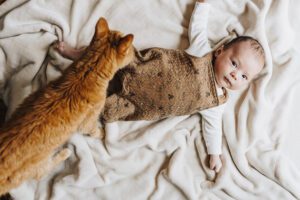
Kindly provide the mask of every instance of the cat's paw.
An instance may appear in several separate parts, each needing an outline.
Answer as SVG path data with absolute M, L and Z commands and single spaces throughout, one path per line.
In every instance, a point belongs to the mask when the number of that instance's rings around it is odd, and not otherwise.
M 62 161 L 67 159 L 72 153 L 72 151 L 70 149 L 66 148 L 64 148 L 64 149 L 60 151 L 57 155 L 60 159 L 61 161 L 62 159 Z
M 104 137 L 105 133 L 105 131 L 103 127 L 98 127 L 100 128 L 97 128 L 89 133 L 90 136 L 96 138 L 102 139 Z
M 100 139 L 103 139 L 105 135 L 105 131 L 104 127 L 100 127 L 99 130 L 100 133 L 99 136 Z

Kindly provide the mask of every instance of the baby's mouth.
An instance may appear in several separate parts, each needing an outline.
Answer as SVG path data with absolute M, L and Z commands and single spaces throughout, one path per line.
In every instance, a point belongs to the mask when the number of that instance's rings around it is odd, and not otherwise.
M 230 86 L 232 85 L 229 79 L 225 76 L 224 79 L 226 83 Z

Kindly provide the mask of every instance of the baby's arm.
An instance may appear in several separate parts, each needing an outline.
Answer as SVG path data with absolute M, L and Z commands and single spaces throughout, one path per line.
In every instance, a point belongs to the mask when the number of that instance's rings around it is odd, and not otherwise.
M 209 157 L 209 165 L 210 169 L 214 170 L 217 172 L 219 172 L 222 166 L 222 162 L 220 157 L 222 153 L 222 117 L 225 106 L 225 104 L 222 104 L 222 105 L 201 111 L 199 112 L 202 116 L 202 121 L 203 125 L 202 127 L 203 131 L 203 135 Z
M 210 5 L 207 3 L 202 3 L 205 1 L 197 1 L 190 19 L 188 34 L 190 45 L 186 52 L 194 56 L 200 57 L 211 51 L 211 49 L 207 36 L 207 23 L 209 15 Z

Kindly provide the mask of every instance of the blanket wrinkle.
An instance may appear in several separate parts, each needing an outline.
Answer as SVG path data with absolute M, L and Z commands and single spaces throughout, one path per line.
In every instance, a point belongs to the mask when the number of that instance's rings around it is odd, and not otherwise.
M 117 122 L 106 124 L 105 128 L 107 135 L 103 141 L 76 134 L 67 143 L 74 153 L 69 159 L 40 181 L 31 180 L 10 192 L 15 199 L 51 199 L 55 200 L 66 199 L 149 199 L 153 200 L 164 199 L 249 199 L 253 200 L 268 199 L 300 199 L 300 166 L 299 151 L 300 107 L 298 101 L 300 97 L 300 81 L 299 66 L 300 44 L 296 36 L 300 34 L 299 1 L 243 0 L 239 1 L 229 0 L 224 1 L 206 0 L 211 6 L 207 33 L 210 44 L 216 44 L 234 30 L 240 35 L 249 35 L 258 39 L 264 47 L 266 63 L 262 73 L 243 91 L 230 92 L 228 103 L 223 119 L 223 167 L 218 175 L 208 168 L 207 153 L 200 126 L 201 115 L 174 117 L 157 121 Z M 13 0 L 0 5 L 0 94 L 8 108 L 7 118 L 28 94 L 61 75 L 61 72 L 72 62 L 58 54 L 51 45 L 57 40 L 64 41 L 77 48 L 87 45 L 91 39 L 96 21 L 101 16 L 107 18 L 111 28 L 127 33 L 132 32 L 135 36 L 135 46 L 139 49 L 154 47 L 185 49 L 188 45 L 187 27 L 195 0 L 166 1 L 126 0 L 66 0 L 62 1 L 56 0 L 49 1 L 39 0 Z

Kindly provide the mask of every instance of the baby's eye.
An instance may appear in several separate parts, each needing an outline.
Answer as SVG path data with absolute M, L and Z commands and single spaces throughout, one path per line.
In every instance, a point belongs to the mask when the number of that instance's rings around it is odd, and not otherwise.
M 248 80 L 248 77 L 246 75 L 242 75 L 242 78 L 246 80 Z
M 235 61 L 232 61 L 232 65 L 235 69 L 237 66 L 237 65 Z

